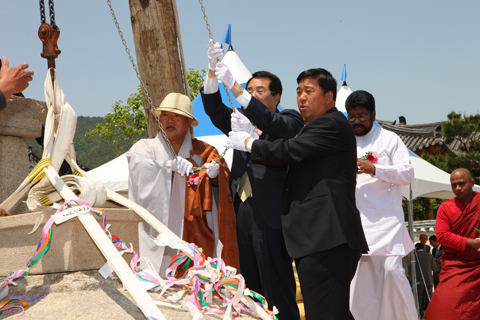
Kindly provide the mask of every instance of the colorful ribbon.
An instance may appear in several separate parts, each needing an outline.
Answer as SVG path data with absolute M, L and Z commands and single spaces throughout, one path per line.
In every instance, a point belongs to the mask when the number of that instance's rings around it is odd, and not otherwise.
M 27 302 L 31 301 L 36 300 L 40 298 L 45 294 L 43 292 L 41 295 L 34 297 L 14 296 L 10 297 L 5 300 L 0 302 L 0 315 L 2 315 L 2 312 L 7 310 L 13 308 L 17 307 L 22 309 L 22 312 L 17 315 L 20 316 L 24 314 L 24 307 L 26 307 L 30 304 Z M 22 304 L 22 306 L 12 305 L 13 306 L 4 307 L 10 302 L 14 300 L 19 300 Z
M 158 279 L 138 270 L 137 265 L 140 259 L 138 253 L 128 246 L 117 236 L 112 236 L 106 227 L 106 214 L 101 210 L 95 209 L 84 200 L 74 199 L 66 202 L 59 208 L 55 214 L 60 213 L 70 202 L 90 207 L 93 212 L 102 218 L 102 228 L 116 247 L 124 252 L 134 254 L 129 265 L 136 276 L 145 281 L 164 286 L 161 295 L 172 285 L 186 287 L 187 291 L 191 293 L 189 300 L 200 312 L 223 315 L 228 313 L 235 317 L 240 316 L 242 308 L 249 313 L 253 312 L 240 299 L 238 295 L 245 294 L 257 300 L 257 304 L 268 313 L 272 319 L 278 320 L 273 311 L 268 310 L 268 304 L 263 296 L 253 291 L 247 291 L 242 275 L 237 275 L 227 279 L 227 269 L 223 260 L 219 258 L 206 258 L 201 249 L 191 243 L 189 247 L 193 253 L 193 261 L 185 253 L 180 253 L 172 258 L 166 273 L 167 281 L 161 284 L 162 279 Z M 35 265 L 45 254 L 50 248 L 52 233 L 53 219 L 49 218 L 42 231 L 42 235 L 35 252 L 28 262 L 24 270 L 11 272 L 7 278 L 0 284 L 0 297 L 13 281 L 28 274 L 29 269 Z M 11 297 L 0 303 L 0 312 L 12 308 L 17 307 L 22 309 L 21 316 L 24 312 L 24 307 L 28 306 L 28 301 L 39 299 L 43 294 L 37 297 L 30 298 L 20 297 Z M 210 296 L 219 298 L 227 303 L 227 308 L 210 308 L 205 300 Z M 180 279 L 175 277 L 176 269 L 182 265 L 186 271 Z M 3 307 L 14 299 L 21 301 L 23 306 L 15 306 Z M 238 292 L 234 295 L 228 290 L 229 286 Z M 146 319 L 155 320 L 151 316 Z M 193 266 L 188 266 L 193 262 Z M 234 311 L 230 312 L 232 307 Z

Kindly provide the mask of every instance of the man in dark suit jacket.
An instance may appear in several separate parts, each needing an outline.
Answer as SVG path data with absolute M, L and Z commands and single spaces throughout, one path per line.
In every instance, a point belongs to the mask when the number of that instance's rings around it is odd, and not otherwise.
M 417 278 L 420 283 L 417 290 L 418 294 L 418 299 L 420 316 L 422 317 L 428 305 L 432 295 L 433 277 L 433 273 L 435 266 L 434 257 L 430 254 L 425 252 L 423 243 L 420 242 L 415 245 L 416 250 L 418 259 L 418 263 L 416 265 Z
M 287 172 L 286 167 L 274 169 L 251 162 L 249 153 L 235 150 L 231 169 L 230 186 L 237 218 L 237 236 L 238 240 L 241 272 L 245 279 L 247 287 L 265 296 L 271 309 L 274 304 L 279 311 L 278 319 L 300 319 L 295 297 L 296 287 L 291 258 L 282 256 L 283 240 L 281 234 L 281 221 L 280 217 L 282 188 Z M 219 63 L 217 69 L 221 74 L 218 79 L 223 80 L 244 107 L 236 112 L 236 116 L 245 115 L 242 119 L 245 125 L 252 121 L 262 133 L 256 133 L 254 129 L 252 134 L 258 134 L 260 140 L 272 141 L 278 139 L 287 139 L 295 136 L 303 126 L 301 115 L 296 111 L 287 109 L 281 112 L 277 110 L 282 91 L 282 86 L 279 78 L 271 73 L 263 71 L 254 73 L 251 79 L 247 82 L 246 91 L 234 80 L 227 66 Z M 232 129 L 231 119 L 233 110 L 223 104 L 218 88 L 218 82 L 212 61 L 201 95 L 205 110 L 215 126 L 227 135 Z M 247 194 L 240 189 L 241 179 L 248 180 L 251 187 Z
M 437 238 L 435 235 L 431 235 L 429 239 L 430 244 L 435 248 L 432 251 L 432 255 L 434 256 L 435 260 L 435 268 L 433 274 L 434 288 L 436 288 L 439 283 L 439 278 L 440 272 L 442 267 L 440 259 L 443 253 L 443 249 L 442 245 L 438 242 Z
M 282 228 L 288 253 L 295 259 L 305 306 L 306 319 L 347 319 L 352 317 L 349 310 L 349 297 L 350 283 L 355 273 L 358 261 L 363 251 L 368 250 L 358 211 L 355 205 L 355 190 L 357 170 L 356 142 L 353 130 L 345 116 L 335 108 L 336 82 L 332 75 L 324 69 L 311 69 L 301 73 L 297 79 L 297 103 L 306 125 L 294 139 L 277 141 L 253 140 L 246 132 L 231 132 L 227 143 L 239 150 L 251 151 L 251 158 L 253 163 L 279 167 L 289 166 L 287 178 L 284 185 L 282 199 Z

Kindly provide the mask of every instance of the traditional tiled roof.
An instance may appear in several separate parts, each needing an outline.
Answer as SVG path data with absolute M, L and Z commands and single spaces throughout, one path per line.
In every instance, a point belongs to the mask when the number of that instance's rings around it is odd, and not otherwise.
M 400 124 L 395 124 L 395 122 L 380 120 L 376 120 L 383 128 L 396 133 L 410 150 L 418 154 L 426 152 L 432 154 L 444 154 L 448 153 L 457 154 L 458 142 L 453 142 L 449 145 L 445 144 L 445 139 L 441 136 L 442 122 L 438 122 L 412 125 Z M 436 149 L 436 151 L 427 151 L 427 149 Z
M 422 233 L 435 232 L 435 226 L 436 220 L 423 220 L 419 221 L 413 221 L 413 232 L 416 233 Z M 408 230 L 408 220 L 405 224 Z

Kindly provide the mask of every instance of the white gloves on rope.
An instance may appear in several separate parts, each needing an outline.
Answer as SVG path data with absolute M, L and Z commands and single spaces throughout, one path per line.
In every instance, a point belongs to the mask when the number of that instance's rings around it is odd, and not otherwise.
M 227 65 L 221 62 L 218 62 L 216 66 L 215 72 L 215 76 L 221 81 L 222 81 L 225 86 L 229 89 L 231 90 L 233 87 L 236 81 Z
M 209 65 L 209 69 L 215 71 L 217 65 L 218 59 L 220 59 L 223 54 L 223 50 L 220 43 L 214 43 L 212 39 L 210 39 L 208 46 L 207 57 L 208 55 Z
M 251 152 L 251 147 L 253 143 L 254 139 L 246 132 L 242 131 L 238 132 L 234 132 L 233 131 L 229 132 L 229 137 L 227 141 L 225 142 L 224 147 L 227 148 L 232 148 L 236 150 L 243 151 Z M 247 138 L 252 138 L 249 142 L 247 147 L 245 146 L 245 142 Z
M 259 134 L 256 131 L 254 126 L 246 116 L 239 112 L 232 112 L 231 117 L 231 125 L 232 131 L 239 132 L 239 131 L 243 131 L 247 132 L 250 136 L 256 140 L 259 138 Z
M 177 156 L 177 157 L 172 163 L 172 170 L 179 173 L 182 177 L 191 173 L 193 173 L 193 164 L 187 160 L 179 156 Z
M 220 166 L 217 162 L 213 161 L 211 161 L 211 162 L 204 165 L 204 166 L 207 170 L 207 173 L 210 178 L 213 179 L 217 178 L 218 174 L 219 174 Z

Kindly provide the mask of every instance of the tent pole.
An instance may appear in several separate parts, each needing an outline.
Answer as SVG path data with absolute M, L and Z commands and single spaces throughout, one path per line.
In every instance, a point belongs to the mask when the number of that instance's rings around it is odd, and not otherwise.
M 413 250 L 410 254 L 411 259 L 410 262 L 410 266 L 412 278 L 412 289 L 418 317 L 419 315 L 419 310 L 418 291 L 416 271 L 416 258 L 415 253 Z M 414 241 L 413 222 L 413 200 L 412 183 L 409 186 L 409 199 L 407 199 L 408 203 L 407 207 L 408 209 L 408 229 L 412 241 Z

